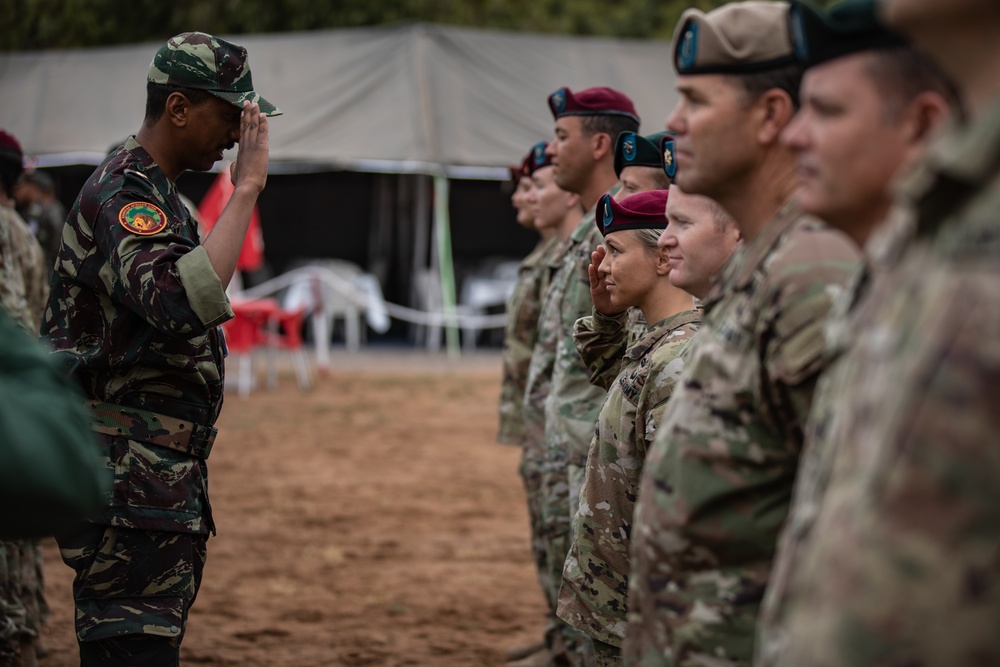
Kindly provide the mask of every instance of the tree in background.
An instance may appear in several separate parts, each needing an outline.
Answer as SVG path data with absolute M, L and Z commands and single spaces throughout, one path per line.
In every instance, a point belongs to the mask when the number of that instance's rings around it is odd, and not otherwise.
M 668 39 L 681 12 L 692 5 L 708 11 L 728 0 L 396 0 L 388 3 L 363 0 L 175 0 L 3 0 L 5 20 L 0 26 L 0 51 L 89 47 L 162 40 L 180 32 L 196 30 L 223 35 L 297 31 L 366 26 L 405 21 L 431 22 L 505 30 L 631 38 Z

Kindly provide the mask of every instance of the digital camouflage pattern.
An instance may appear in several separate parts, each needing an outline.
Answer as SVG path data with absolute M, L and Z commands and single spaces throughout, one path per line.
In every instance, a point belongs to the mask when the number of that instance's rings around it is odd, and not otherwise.
M 0 205 L 0 304 L 16 321 L 20 323 L 30 332 L 31 310 L 28 300 L 28 288 L 26 284 L 26 273 L 23 267 L 24 259 L 19 240 L 18 224 L 22 221 L 12 206 Z
M 149 82 L 206 90 L 240 108 L 245 100 L 258 105 L 262 114 L 269 116 L 281 115 L 281 111 L 254 91 L 246 48 L 208 34 L 199 32 L 188 32 L 173 37 L 157 51 L 150 65 L 147 77 Z
M 630 339 L 627 312 L 611 318 L 597 312 L 576 322 L 575 339 L 579 355 L 597 380 L 610 367 L 618 367 L 619 373 L 609 388 L 590 447 L 580 502 L 573 521 L 571 548 L 565 563 L 558 607 L 558 616 L 599 642 L 619 647 L 625 635 L 629 566 L 629 551 L 633 513 L 643 461 L 665 407 L 685 364 L 678 351 L 695 335 L 702 317 L 698 310 L 680 312 L 655 324 L 621 355 L 622 343 Z
M 586 264 L 582 268 L 587 281 L 585 306 L 566 302 L 567 286 L 579 279 L 583 254 L 581 244 L 590 242 L 588 231 L 594 229 L 595 210 L 591 209 L 582 219 L 573 234 L 562 246 L 550 265 L 555 270 L 544 299 L 538 325 L 538 338 L 532 356 L 525 398 L 525 419 L 526 441 L 542 446 L 543 456 L 541 482 L 541 517 L 546 540 L 546 557 L 552 583 L 552 609 L 556 605 L 563 566 L 569 547 L 569 536 L 571 524 L 570 457 L 569 447 L 554 447 L 551 432 L 555 427 L 551 419 L 552 392 L 558 375 L 557 366 L 561 347 L 565 342 L 567 330 L 572 342 L 572 328 L 576 320 L 590 313 L 592 306 L 586 269 L 590 262 L 590 253 L 596 243 L 586 253 Z M 590 654 L 593 650 L 587 637 L 558 619 L 555 627 L 560 638 L 553 648 L 556 653 Z M 576 313 L 567 328 L 567 312 Z M 569 648 L 561 649 L 558 642 Z
M 541 303 L 552 276 L 546 265 L 559 250 L 560 240 L 555 234 L 546 239 L 541 239 L 534 250 L 521 262 L 517 280 L 506 308 L 507 317 L 502 360 L 502 381 L 499 414 L 500 420 L 497 441 L 501 443 L 521 445 L 524 438 L 524 397 L 531 357 L 538 335 L 538 320 L 541 310 Z
M 845 290 L 833 305 L 826 325 L 825 334 L 831 362 L 818 381 L 805 431 L 805 439 L 788 516 L 780 536 L 772 570 L 759 616 L 755 667 L 773 666 L 782 654 L 787 643 L 788 612 L 796 608 L 789 596 L 790 579 L 798 572 L 801 551 L 814 534 L 812 528 L 828 482 L 836 449 L 829 442 L 840 438 L 850 416 L 838 408 L 838 397 L 852 390 L 851 386 L 863 381 L 858 369 L 843 363 L 842 358 L 855 339 L 861 310 L 873 282 L 883 274 L 887 261 L 893 261 L 912 234 L 912 220 L 901 211 L 897 211 L 872 234 L 865 248 L 866 261 L 858 267 Z
M 757 613 L 769 574 L 778 533 L 787 513 L 815 381 L 828 361 L 822 327 L 831 306 L 858 263 L 858 253 L 845 236 L 800 213 L 792 201 L 752 241 L 740 247 L 725 266 L 717 284 L 705 301 L 705 321 L 691 347 L 683 378 L 675 390 L 644 466 L 635 518 L 629 598 L 629 625 L 623 651 L 628 665 L 747 665 L 752 660 Z
M 1000 380 L 1000 308 L 996 299 L 1000 267 L 1000 106 L 996 106 L 974 125 L 953 130 L 931 150 L 921 170 L 906 184 L 904 200 L 917 205 L 916 233 L 912 241 L 874 284 L 858 316 L 854 343 L 842 360 L 851 382 L 833 400 L 843 423 L 823 441 L 833 453 L 828 482 L 809 539 L 803 546 L 789 588 L 787 644 L 775 664 L 861 667 L 889 665 L 967 667 L 1000 664 L 1000 566 L 1000 449 L 996 446 L 1000 423 L 996 389 Z
M 162 594 L 161 584 L 185 589 L 184 574 L 197 568 L 197 553 L 190 548 L 214 530 L 207 491 L 206 457 L 223 397 L 224 343 L 218 325 L 233 315 L 221 283 L 198 239 L 198 232 L 175 187 L 136 140 L 131 137 L 99 166 L 82 190 L 66 223 L 42 332 L 93 404 L 96 431 L 110 492 L 88 535 L 59 538 L 63 559 L 76 570 L 77 633 L 82 651 L 99 650 L 88 642 L 135 634 L 167 636 L 179 642 L 184 628 L 176 619 L 185 617 L 193 596 Z M 142 234 L 127 227 L 119 212 L 136 202 L 161 211 L 167 223 L 158 233 Z M 141 566 L 111 567 L 125 557 L 114 555 L 116 544 L 89 542 L 112 534 L 129 550 L 131 540 L 161 544 L 163 552 L 152 550 Z M 111 403 L 120 411 L 117 415 L 100 408 Z M 176 543 L 180 552 L 165 548 Z

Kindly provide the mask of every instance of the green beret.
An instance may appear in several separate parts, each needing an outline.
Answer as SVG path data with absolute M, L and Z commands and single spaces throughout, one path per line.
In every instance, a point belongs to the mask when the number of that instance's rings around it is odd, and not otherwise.
M 614 154 L 614 167 L 616 176 L 620 177 L 623 169 L 629 166 L 640 166 L 658 168 L 663 164 L 660 152 L 660 138 L 668 133 L 662 132 L 646 136 L 642 136 L 630 131 L 619 133 L 615 143 Z
M 861 51 L 884 48 L 900 48 L 910 44 L 906 38 L 886 27 L 879 19 L 875 0 L 843 0 L 825 11 L 804 0 L 793 0 L 789 12 L 789 26 L 796 57 L 805 66 L 810 67 L 842 56 Z
M 765 71 L 796 63 L 788 28 L 788 3 L 750 0 L 727 4 L 706 14 L 697 8 L 686 9 L 677 24 L 673 38 L 674 62 L 677 73 L 681 75 L 726 73 L 735 74 Z

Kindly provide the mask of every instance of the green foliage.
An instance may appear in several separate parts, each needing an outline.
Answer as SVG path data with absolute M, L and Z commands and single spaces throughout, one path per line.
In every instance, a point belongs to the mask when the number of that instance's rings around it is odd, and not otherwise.
M 0 51 L 106 46 L 147 41 L 162 41 L 179 32 L 195 30 L 224 35 L 313 30 L 372 25 L 404 21 L 422 21 L 515 31 L 638 38 L 670 38 L 679 15 L 690 5 L 707 10 L 723 4 L 728 0 L 382 0 L 200 0 L 0 0 L 6 20 L 0 24 Z

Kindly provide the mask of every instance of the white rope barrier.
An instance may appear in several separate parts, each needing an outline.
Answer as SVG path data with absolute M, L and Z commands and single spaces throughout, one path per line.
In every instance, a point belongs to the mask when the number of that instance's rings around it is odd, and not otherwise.
M 298 282 L 318 281 L 333 290 L 363 311 L 367 311 L 374 307 L 382 307 L 390 317 L 424 326 L 457 327 L 467 329 L 479 329 L 502 328 L 508 323 L 506 314 L 481 315 L 458 312 L 452 313 L 441 311 L 425 311 L 411 308 L 383 300 L 375 303 L 367 294 L 358 294 L 358 289 L 347 279 L 328 268 L 314 266 L 294 269 L 272 279 L 241 292 L 240 296 L 247 298 L 259 298 L 271 296 Z

